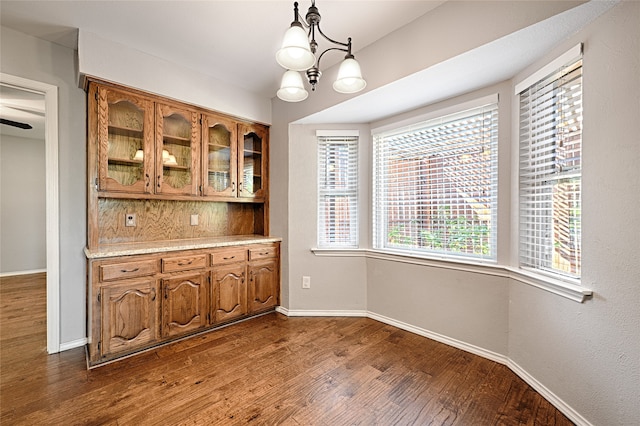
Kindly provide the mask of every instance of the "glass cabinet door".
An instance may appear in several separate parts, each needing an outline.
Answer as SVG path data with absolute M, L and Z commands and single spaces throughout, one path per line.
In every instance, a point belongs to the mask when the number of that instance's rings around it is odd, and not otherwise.
M 240 145 L 238 154 L 239 172 L 238 196 L 248 198 L 263 198 L 266 192 L 265 187 L 267 180 L 267 131 L 265 127 L 257 125 L 250 125 L 240 124 Z
M 161 193 L 191 195 L 197 195 L 198 182 L 199 146 L 199 128 L 197 124 L 198 114 L 192 111 L 177 108 L 167 105 L 157 104 L 156 125 L 157 125 L 156 142 L 156 192 Z
M 237 126 L 234 121 L 215 115 L 204 115 L 203 120 L 203 156 L 202 160 L 203 168 L 203 196 L 222 196 L 237 197 Z
M 114 90 L 100 87 L 98 91 L 98 134 L 99 144 L 98 148 L 99 164 L 98 177 L 99 189 L 105 191 L 144 192 L 152 192 L 151 181 L 153 165 L 153 130 L 153 102 Z

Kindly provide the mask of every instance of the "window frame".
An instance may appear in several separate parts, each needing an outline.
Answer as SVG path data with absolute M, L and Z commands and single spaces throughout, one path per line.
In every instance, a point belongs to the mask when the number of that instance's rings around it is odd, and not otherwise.
M 316 132 L 317 148 L 317 227 L 316 243 L 318 249 L 357 249 L 359 245 L 359 179 L 359 132 L 346 130 L 338 131 L 319 130 Z M 326 215 L 322 214 L 326 197 L 344 197 L 348 204 L 348 226 L 348 238 L 342 238 L 336 237 L 336 223 L 331 227 L 327 227 Z M 344 171 L 346 180 L 344 185 L 330 185 L 327 181 L 327 146 L 333 146 L 334 150 L 339 146 L 345 146 L 347 150 L 346 157 L 342 159 L 347 162 Z M 327 238 L 327 235 L 333 235 L 335 239 Z M 337 220 L 332 213 L 331 217 Z
M 498 228 L 497 224 L 498 196 L 498 135 L 499 129 L 498 116 L 499 112 L 498 95 L 493 94 L 419 116 L 409 120 L 394 123 L 372 130 L 374 145 L 372 156 L 372 182 L 373 186 L 372 195 L 372 242 L 374 251 L 418 258 L 434 259 L 472 264 L 495 264 L 497 260 L 497 238 Z M 382 219 L 384 207 L 380 206 L 381 200 L 377 199 L 382 190 L 376 189 L 382 185 L 378 173 L 381 166 L 377 154 L 380 135 L 387 135 L 422 128 L 429 128 L 455 120 L 462 120 L 468 117 L 480 115 L 483 108 L 488 108 L 495 117 L 492 121 L 492 130 L 490 159 L 491 163 L 490 178 L 491 191 L 490 232 L 489 238 L 490 248 L 488 255 L 480 255 L 447 251 L 392 247 L 384 242 L 385 230 L 385 223 L 388 219 Z
M 523 94 L 529 98 L 538 93 L 529 93 L 542 83 L 547 86 L 552 85 L 562 87 L 562 81 L 569 73 L 579 71 L 579 94 L 580 114 L 576 119 L 579 123 L 579 166 L 571 169 L 570 175 L 554 168 L 553 174 L 543 168 L 535 175 L 539 179 L 544 179 L 553 192 L 562 181 L 571 179 L 579 188 L 576 201 L 575 195 L 569 198 L 581 209 L 582 191 L 582 109 L 583 90 L 582 73 L 583 66 L 582 57 L 582 44 L 579 44 L 558 57 L 515 86 L 514 100 L 517 104 L 517 121 L 518 125 L 516 157 L 517 159 L 513 165 L 516 169 L 517 205 L 518 217 L 514 251 L 517 253 L 517 270 L 528 277 L 554 283 L 556 285 L 580 286 L 582 279 L 582 267 L 581 258 L 578 262 L 578 273 L 573 273 L 554 269 L 553 252 L 549 260 L 524 254 L 525 247 L 534 247 L 538 254 L 555 250 L 555 235 L 536 238 L 543 241 L 532 241 L 530 235 L 524 235 L 527 230 L 523 223 L 538 217 L 544 219 L 544 214 L 535 212 L 540 209 L 531 207 L 533 201 L 524 201 L 525 197 L 531 199 L 530 192 L 539 187 L 529 178 L 523 177 L 523 158 L 531 158 L 531 151 L 537 149 L 531 143 L 540 144 L 539 140 L 531 136 L 525 139 L 524 134 L 533 133 L 531 128 L 523 130 L 523 114 L 531 120 L 532 112 L 527 115 L 523 111 Z M 543 224 L 550 233 L 555 233 L 554 222 L 556 216 L 553 198 L 554 194 L 547 195 L 547 204 L 551 204 L 549 217 Z M 572 224 L 577 230 L 578 246 L 575 250 L 580 258 L 581 247 L 582 221 L 578 214 L 577 224 Z M 555 157 L 558 145 L 556 141 L 559 133 L 554 125 L 550 144 Z M 567 207 L 560 212 L 575 222 L 575 216 L 567 212 L 573 207 Z M 561 106 L 556 107 L 554 103 L 552 108 L 545 108 L 540 111 L 554 111 L 554 118 Z M 543 245 L 544 239 L 551 239 L 550 243 Z M 525 107 L 532 108 L 528 103 Z

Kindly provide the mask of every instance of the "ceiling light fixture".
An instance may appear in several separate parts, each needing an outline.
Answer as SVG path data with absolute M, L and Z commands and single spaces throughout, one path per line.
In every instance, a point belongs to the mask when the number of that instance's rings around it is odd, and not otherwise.
M 305 17 L 306 22 L 299 20 L 298 2 L 294 2 L 294 20 L 285 34 L 281 48 L 276 54 L 276 60 L 286 71 L 282 78 L 281 86 L 276 95 L 282 100 L 290 102 L 298 102 L 307 98 L 308 93 L 305 88 L 299 71 L 306 71 L 307 79 L 313 91 L 322 74 L 320 70 L 320 61 L 325 53 L 334 50 L 346 52 L 345 58 L 340 65 L 337 78 L 333 85 L 334 90 L 341 93 L 355 93 L 365 89 L 366 83 L 362 76 L 360 67 L 351 51 L 351 38 L 345 43 L 333 40 L 325 35 L 320 28 L 321 16 L 315 4 L 315 0 L 311 4 Z M 316 31 L 326 40 L 341 47 L 331 47 L 326 49 L 316 58 L 318 44 L 315 39 Z M 309 28 L 307 33 L 304 27 Z

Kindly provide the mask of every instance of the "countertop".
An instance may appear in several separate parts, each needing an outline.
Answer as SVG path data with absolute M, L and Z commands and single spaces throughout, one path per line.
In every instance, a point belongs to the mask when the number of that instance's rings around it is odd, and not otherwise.
M 254 244 L 280 242 L 283 238 L 258 235 L 242 235 L 240 236 L 230 236 L 162 241 L 111 244 L 101 245 L 94 249 L 84 248 L 85 255 L 89 259 L 97 259 L 121 256 L 158 253 L 173 251 L 233 246 L 249 244 Z

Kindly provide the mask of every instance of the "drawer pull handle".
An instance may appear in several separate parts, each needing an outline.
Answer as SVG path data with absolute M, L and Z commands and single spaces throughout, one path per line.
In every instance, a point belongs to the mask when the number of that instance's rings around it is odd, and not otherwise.
M 268 252 L 263 252 L 259 253 L 259 255 L 265 256 L 271 254 Z
M 193 262 L 193 260 L 191 260 L 187 262 L 180 262 L 179 261 L 178 266 L 182 266 L 191 265 Z
M 140 269 L 138 268 L 137 268 L 130 270 L 122 269 L 121 272 L 124 273 L 129 273 L 136 272 Z
M 235 256 L 227 257 L 223 257 L 223 260 L 228 260 L 233 259 L 237 256 L 233 255 Z

